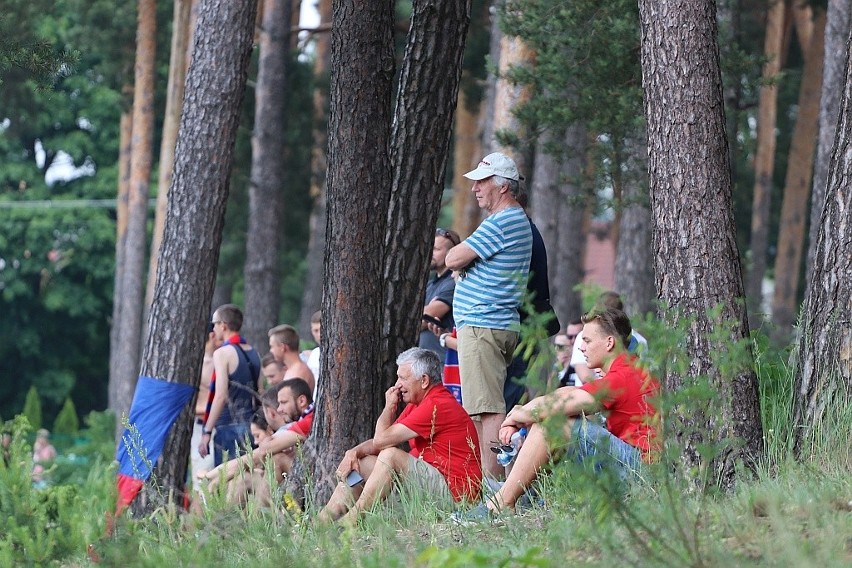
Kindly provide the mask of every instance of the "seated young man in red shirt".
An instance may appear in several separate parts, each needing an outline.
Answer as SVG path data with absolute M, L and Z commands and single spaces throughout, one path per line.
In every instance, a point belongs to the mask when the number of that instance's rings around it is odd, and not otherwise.
M 606 373 L 601 379 L 589 382 L 579 387 L 564 387 L 511 410 L 501 426 L 499 436 L 502 443 L 509 443 L 511 436 L 524 426 L 529 433 L 518 453 L 515 464 L 502 488 L 484 504 L 470 512 L 470 518 L 512 509 L 550 459 L 554 440 L 547 440 L 541 423 L 549 417 L 561 415 L 568 417 L 563 432 L 568 443 L 569 455 L 581 462 L 594 458 L 596 468 L 609 467 L 623 480 L 637 473 L 643 462 L 648 462 L 655 443 L 657 413 L 651 402 L 659 393 L 659 383 L 636 365 L 636 358 L 626 350 L 631 330 L 630 320 L 622 311 L 612 308 L 591 311 L 583 317 L 584 328 L 581 347 L 590 368 L 600 368 Z M 600 411 L 608 412 L 606 428 L 583 416 Z
M 359 515 L 390 494 L 395 478 L 417 485 L 442 501 L 450 503 L 464 499 L 475 500 L 479 495 L 482 477 L 478 437 L 470 416 L 442 384 L 441 362 L 433 351 L 412 347 L 397 358 L 397 383 L 386 391 L 386 405 L 377 422 L 374 437 L 347 451 L 336 472 L 339 483 L 328 503 L 319 514 L 319 520 L 325 522 L 339 520 L 345 523 L 354 523 Z M 399 418 L 394 421 L 400 401 L 408 404 Z M 410 441 L 411 450 L 408 454 L 395 446 Z

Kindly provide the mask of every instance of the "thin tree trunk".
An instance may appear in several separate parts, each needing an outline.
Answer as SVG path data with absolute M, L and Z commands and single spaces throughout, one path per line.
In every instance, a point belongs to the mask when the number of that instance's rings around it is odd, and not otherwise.
M 279 323 L 281 288 L 279 261 L 282 244 L 280 223 L 284 213 L 284 190 L 287 180 L 284 156 L 286 147 L 284 134 L 287 130 L 286 103 L 288 64 L 290 56 L 290 37 L 292 0 L 264 0 L 264 10 L 260 33 L 260 48 L 257 80 L 255 88 L 255 113 L 252 140 L 252 156 L 249 195 L 249 211 L 245 263 L 244 325 L 241 331 L 251 345 L 262 346 L 268 344 L 267 331 Z
M 763 454 L 757 383 L 748 342 L 744 347 L 744 359 L 733 376 L 723 377 L 711 354 L 728 350 L 730 343 L 747 342 L 749 333 L 731 203 L 731 188 L 714 1 L 708 0 L 686 4 L 677 0 L 640 0 L 643 81 L 648 137 L 651 206 L 654 218 L 655 271 L 659 297 L 669 308 L 660 315 L 672 325 L 678 324 L 677 317 L 689 318 L 686 345 L 688 370 L 684 376 L 669 368 L 661 378 L 667 391 L 676 392 L 699 376 L 706 376 L 719 395 L 713 398 L 720 408 L 691 408 L 684 412 L 673 411 L 664 418 L 681 439 L 684 464 L 689 467 L 704 461 L 699 451 L 702 444 L 721 444 L 734 439 L 741 443 L 728 445 L 708 466 L 722 487 L 730 487 L 735 481 L 735 465 L 739 460 L 753 467 Z
M 316 35 L 314 67 L 313 118 L 313 145 L 311 159 L 311 181 L 310 194 L 314 201 L 309 221 L 309 241 L 306 259 L 307 266 L 304 290 L 299 320 L 299 330 L 303 336 L 310 337 L 310 321 L 313 313 L 321 307 L 324 283 L 323 260 L 326 244 L 325 239 L 327 223 L 327 181 L 326 177 L 328 136 L 327 128 L 328 118 L 328 85 L 330 65 L 330 33 L 323 32 Z M 332 0 L 319 0 L 318 7 L 321 25 L 330 25 L 332 17 Z
M 455 110 L 458 97 L 465 41 L 470 20 L 471 1 L 415 0 L 396 102 L 391 143 L 393 176 L 385 242 L 384 286 L 383 347 L 384 360 L 379 372 L 386 389 L 396 381 L 396 355 L 417 343 L 422 305 L 434 238 L 434 230 L 441 204 Z
M 159 252 L 165 224 L 165 217 L 167 209 L 168 191 L 172 178 L 175 155 L 174 154 L 183 102 L 186 71 L 189 60 L 189 47 L 191 40 L 190 17 L 192 5 L 191 0 L 174 0 L 171 48 L 165 114 L 163 126 L 159 160 L 156 211 L 149 263 L 145 307 L 149 308 L 153 298 Z
M 364 2 L 341 0 L 333 5 L 328 162 L 328 220 L 324 261 L 325 280 L 322 306 L 323 312 L 322 343 L 336 348 L 322 350 L 321 379 L 316 417 L 308 443 L 304 445 L 307 467 L 317 484 L 310 492 L 316 503 L 325 502 L 334 484 L 333 472 L 345 450 L 372 436 L 378 409 L 384 397 L 384 382 L 374 379 L 383 359 L 378 338 L 382 336 L 383 290 L 380 276 L 383 272 L 385 231 L 391 183 L 389 148 L 391 125 L 391 93 L 394 70 L 393 37 L 395 3 L 391 0 Z M 300 478 L 298 470 L 290 476 L 295 480 Z
M 500 40 L 499 74 L 497 80 L 495 91 L 493 123 L 496 149 L 512 157 L 515 161 L 522 175 L 530 177 L 532 163 L 531 154 L 532 150 L 525 136 L 525 129 L 521 122 L 514 114 L 515 109 L 529 99 L 533 90 L 528 86 L 515 84 L 509 81 L 507 75 L 513 66 L 531 67 L 534 63 L 534 51 L 519 37 L 503 35 Z M 516 138 L 517 144 L 505 144 L 500 141 L 501 135 Z
M 139 374 L 140 347 L 144 285 L 144 275 L 147 233 L 148 201 L 153 149 L 155 52 L 156 48 L 156 0 L 138 0 L 138 26 L 137 30 L 130 177 L 128 200 L 128 221 L 124 260 L 123 277 L 120 292 L 120 314 L 121 324 L 116 353 L 116 374 L 115 391 L 116 395 L 117 437 L 121 431 L 121 418 L 129 411 Z
M 766 271 L 769 233 L 770 206 L 773 184 L 773 176 L 776 147 L 776 126 L 778 89 L 775 82 L 781 69 L 781 52 L 786 8 L 784 0 L 770 0 L 767 12 L 764 52 L 765 61 L 762 73 L 762 83 L 760 89 L 756 139 L 755 180 L 752 207 L 750 247 L 751 253 L 751 266 L 748 272 L 747 287 L 747 297 L 749 301 L 750 325 L 753 329 L 759 327 L 763 318 L 762 299 L 762 286 Z
M 108 407 L 116 414 L 117 424 L 121 419 L 118 410 L 120 393 L 118 387 L 118 343 L 121 332 L 121 319 L 122 293 L 121 289 L 124 273 L 128 210 L 128 198 L 130 182 L 131 141 L 132 135 L 132 111 L 125 111 L 121 113 L 119 130 L 120 134 L 119 146 L 117 203 L 116 208 L 116 252 L 112 318 L 110 336 L 110 353 L 108 395 Z M 126 84 L 122 92 L 132 93 L 132 86 Z
M 622 210 L 616 252 L 615 288 L 622 297 L 626 310 L 631 317 L 641 317 L 655 310 L 656 290 L 654 281 L 651 210 L 648 200 L 648 173 L 647 139 L 643 130 L 641 139 L 625 139 L 624 144 L 626 158 L 623 170 L 623 190 L 621 204 Z
M 819 134 L 812 189 L 809 237 L 809 245 L 806 264 L 806 285 L 810 287 L 813 277 L 818 232 L 821 226 L 821 217 L 825 201 L 830 159 L 836 133 L 844 76 L 845 54 L 845 42 L 852 28 L 852 4 L 847 0 L 829 0 L 825 33 L 823 78 L 819 122 Z
M 484 100 L 480 108 L 481 152 L 483 156 L 498 150 L 495 133 L 496 127 L 495 118 L 496 114 L 495 108 L 497 93 L 498 74 L 496 70 L 500 67 L 501 49 L 503 34 L 500 28 L 500 18 L 498 12 L 500 1 L 496 0 L 491 4 L 490 17 L 489 65 Z
M 474 195 L 470 190 L 471 182 L 465 178 L 463 174 L 474 168 L 481 156 L 480 141 L 478 129 L 478 115 L 471 107 L 463 89 L 460 89 L 456 109 L 454 135 L 453 210 L 453 228 L 463 239 L 470 235 L 478 227 L 481 217 L 479 208 Z
M 772 333 L 778 342 L 788 342 L 798 311 L 798 289 L 806 227 L 807 207 L 810 195 L 814 155 L 816 147 L 820 96 L 823 71 L 823 52 L 826 15 L 823 10 L 816 10 L 811 44 L 807 50 L 799 95 L 799 110 L 792 137 L 779 227 L 778 252 L 775 264 L 775 287 L 772 308 L 774 328 Z
M 852 208 L 852 82 L 852 67 L 849 62 L 852 35 L 847 35 L 844 81 L 835 138 L 828 178 L 827 196 L 819 227 L 811 281 L 804 307 L 794 383 L 795 395 L 793 417 L 794 453 L 800 458 L 810 457 L 817 444 L 835 448 L 845 448 L 845 455 L 832 455 L 840 463 L 849 463 L 851 457 L 848 440 L 848 409 L 852 399 L 852 287 L 852 228 L 849 221 L 849 212 Z M 841 440 L 831 437 L 840 434 Z
M 198 33 L 194 39 L 193 58 L 187 74 L 186 93 L 176 150 L 176 160 L 153 303 L 151 307 L 141 372 L 144 376 L 198 386 L 205 338 L 220 246 L 237 130 L 248 70 L 257 4 L 255 0 L 201 0 L 198 10 Z M 195 404 L 190 402 L 181 414 L 166 440 L 162 461 L 133 505 L 135 514 L 149 514 L 166 499 L 179 501 L 183 494 Z

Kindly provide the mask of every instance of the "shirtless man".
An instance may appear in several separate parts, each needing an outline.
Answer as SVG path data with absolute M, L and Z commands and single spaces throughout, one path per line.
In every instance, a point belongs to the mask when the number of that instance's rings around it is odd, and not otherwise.
M 299 344 L 299 335 L 292 325 L 283 324 L 268 330 L 270 351 L 276 359 L 287 367 L 284 377 L 284 381 L 299 378 L 305 381 L 313 394 L 315 386 L 314 376 L 309 367 L 300 359 Z

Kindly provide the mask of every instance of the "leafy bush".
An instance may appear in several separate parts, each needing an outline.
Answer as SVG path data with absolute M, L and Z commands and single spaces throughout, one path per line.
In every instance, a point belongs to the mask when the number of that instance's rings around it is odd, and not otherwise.
M 79 427 L 79 422 L 75 406 L 71 398 L 68 397 L 54 422 L 53 429 L 54 434 L 66 434 L 70 435 L 77 434 Z
M 29 422 L 29 426 L 34 430 L 40 429 L 42 426 L 42 411 L 40 398 L 37 390 L 35 386 L 31 386 L 27 393 L 22 414 L 26 417 Z

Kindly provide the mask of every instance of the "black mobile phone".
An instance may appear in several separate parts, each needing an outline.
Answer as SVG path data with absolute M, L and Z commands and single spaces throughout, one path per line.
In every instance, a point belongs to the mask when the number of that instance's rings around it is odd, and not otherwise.
M 441 320 L 435 317 L 428 314 L 423 314 L 422 319 L 424 321 L 435 325 L 442 329 L 443 329 L 442 323 Z

